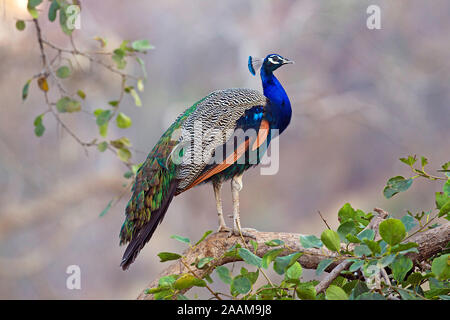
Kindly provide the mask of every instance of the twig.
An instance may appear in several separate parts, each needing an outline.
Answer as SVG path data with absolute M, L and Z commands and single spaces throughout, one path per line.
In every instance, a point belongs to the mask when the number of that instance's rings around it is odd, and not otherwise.
M 320 217 L 327 227 L 327 228 L 331 230 L 331 228 L 328 224 L 327 222 L 323 217 L 320 211 L 317 211 Z
M 315 288 L 317 293 L 319 293 L 327 289 L 334 279 L 336 279 L 342 271 L 349 267 L 352 262 L 348 260 L 346 260 L 342 262 L 329 273 Z

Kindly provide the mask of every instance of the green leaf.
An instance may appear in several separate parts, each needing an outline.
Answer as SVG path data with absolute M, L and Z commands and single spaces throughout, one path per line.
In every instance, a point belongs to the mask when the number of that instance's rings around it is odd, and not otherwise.
M 54 22 L 56 19 L 57 12 L 59 9 L 60 8 L 57 0 L 53 0 L 51 5 L 49 9 L 48 16 L 49 21 Z
M 274 249 L 269 251 L 263 256 L 261 266 L 266 269 L 267 269 L 270 264 L 277 256 L 283 252 L 283 249 L 281 248 L 279 249 Z
M 128 161 L 131 157 L 132 156 L 130 150 L 124 147 L 117 150 L 117 155 L 121 161 L 125 162 L 129 162 Z
M 363 293 L 357 297 L 356 298 L 355 300 L 387 300 L 384 296 L 378 293 L 370 292 L 366 292 L 364 293 Z
M 99 127 L 99 132 L 102 137 L 106 137 L 107 135 L 108 123 L 106 123 L 100 126 Z
M 352 220 L 348 220 L 348 221 L 341 223 L 337 230 L 338 235 L 339 233 L 340 238 L 342 241 L 347 240 L 346 236 L 349 234 L 355 234 L 357 233 L 356 226 L 356 222 Z
M 17 20 L 16 22 L 16 26 L 17 30 L 22 31 L 25 29 L 26 25 L 24 21 L 22 20 Z
M 296 291 L 297 294 L 300 299 L 305 300 L 315 300 L 317 295 L 314 284 L 310 282 L 308 283 L 301 283 L 297 286 Z
M 326 300 L 348 300 L 348 296 L 347 295 L 343 289 L 339 287 L 334 285 L 331 285 L 327 288 L 325 298 L 326 296 Z
M 61 113 L 70 113 L 77 112 L 81 110 L 81 105 L 79 101 L 74 100 L 69 97 L 65 96 L 67 97 L 63 97 L 57 101 L 56 106 L 57 110 Z
M 247 263 L 254 266 L 261 267 L 262 261 L 262 259 L 254 254 L 250 251 L 249 250 L 244 248 L 240 248 L 238 252 L 240 257 Z
M 147 74 L 146 70 L 145 63 L 140 57 L 136 57 L 136 60 L 139 64 L 143 73 L 144 77 L 145 80 L 147 78 Z
M 197 268 L 201 269 L 205 267 L 207 264 L 213 260 L 215 259 L 212 257 L 203 257 L 205 258 L 201 258 L 197 264 Z
M 415 155 L 414 157 L 410 155 L 406 158 L 400 158 L 399 160 L 404 163 L 410 166 L 413 166 L 417 160 Z
M 362 231 L 357 235 L 357 238 L 362 241 L 365 239 L 372 240 L 374 239 L 375 235 L 375 234 L 374 230 L 370 229 L 366 229 Z
M 375 241 L 374 240 L 364 239 L 363 241 L 368 247 L 374 255 L 381 253 L 381 248 L 379 244 Z
M 324 272 L 327 267 L 333 263 L 333 260 L 331 259 L 325 259 L 321 261 L 320 262 L 317 267 L 315 272 L 317 276 L 319 276 Z
M 339 220 L 342 224 L 343 223 L 349 220 L 356 220 L 356 212 L 351 206 L 349 203 L 347 203 L 339 210 L 338 214 Z
M 223 266 L 217 266 L 215 270 L 220 279 L 226 284 L 231 284 L 232 280 L 231 274 L 229 269 L 227 267 Z
M 408 232 L 412 229 L 417 225 L 414 218 L 408 215 L 406 215 L 402 217 L 401 220 L 404 225 L 406 229 L 406 232 Z
M 382 239 L 392 246 L 393 246 L 401 242 L 405 238 L 406 234 L 406 229 L 401 220 L 392 218 L 380 222 L 379 228 L 379 232 Z
M 110 142 L 111 145 L 116 148 L 130 147 L 131 145 L 131 143 L 129 139 L 125 137 L 121 137 L 120 139 L 112 140 Z
M 37 137 L 41 137 L 44 133 L 45 132 L 45 128 L 43 124 L 43 114 L 37 116 L 34 121 L 34 126 L 35 126 L 34 130 L 35 134 Z
M 410 285 L 415 286 L 419 285 L 420 283 L 424 278 L 420 272 L 415 272 L 411 274 L 410 274 L 407 279 L 406 281 L 406 285 Z
M 190 239 L 188 238 L 176 235 L 172 235 L 170 238 L 174 239 L 180 242 L 188 244 L 190 243 Z
M 446 254 L 434 259 L 432 263 L 432 271 L 439 280 L 448 280 L 450 277 L 450 254 Z
M 107 149 L 108 143 L 105 141 L 102 142 L 97 145 L 97 147 L 100 152 L 104 152 Z
M 169 275 L 167 276 L 161 277 L 158 281 L 158 286 L 161 287 L 171 287 L 176 280 L 179 276 L 180 275 Z
M 22 100 L 25 101 L 28 96 L 29 87 L 32 80 L 33 79 L 29 79 L 25 84 L 22 91 Z
M 116 123 L 118 128 L 125 129 L 131 126 L 132 124 L 132 120 L 127 116 L 121 112 L 119 112 L 116 118 Z
M 413 252 L 411 251 L 417 252 L 417 250 L 418 244 L 414 242 L 409 242 L 407 243 L 400 243 L 396 245 L 391 248 L 391 253 L 395 253 L 400 252 L 404 254 L 408 252 Z M 416 250 L 411 250 L 411 249 L 415 249 Z
M 207 236 L 213 232 L 212 230 L 209 230 L 205 232 L 201 238 L 201 239 L 196 242 L 194 246 L 196 246 L 206 239 Z
M 80 98 L 84 100 L 86 97 L 86 93 L 85 95 L 84 91 L 80 90 L 77 90 L 77 94 Z
M 436 192 L 435 195 L 436 208 L 438 209 L 442 209 L 449 201 L 450 203 L 450 196 L 449 196 L 442 192 Z
M 239 276 L 234 277 L 231 284 L 230 289 L 231 293 L 233 294 L 237 293 L 241 294 L 245 294 L 249 292 L 251 289 L 251 281 L 246 277 L 242 275 L 237 275 Z
M 96 115 L 96 122 L 98 126 L 104 125 L 105 124 L 111 119 L 112 115 L 112 114 L 111 110 L 107 110 L 97 109 L 94 112 L 95 117 Z
M 150 45 L 149 41 L 147 40 L 139 40 L 132 42 L 131 46 L 134 50 L 142 52 L 147 50 L 154 49 L 154 46 Z
M 67 66 L 61 66 L 61 67 L 57 69 L 56 74 L 59 78 L 63 79 L 68 78 L 71 74 L 72 73 L 70 68 Z
M 143 79 L 138 79 L 137 82 L 137 88 L 139 92 L 140 90 L 140 92 L 144 91 L 144 84 Z
M 395 259 L 391 264 L 390 267 L 393 273 L 393 276 L 396 281 L 401 282 L 402 282 L 404 278 L 409 271 L 413 266 L 411 259 L 406 256 L 402 255 L 398 255 Z
M 449 198 L 450 196 L 450 177 L 443 186 L 443 190 L 444 194 L 448 196 Z M 448 174 L 447 175 L 448 177 Z
M 357 281 L 357 282 L 353 289 L 352 290 L 349 298 L 351 299 L 349 300 L 356 300 L 358 296 L 364 293 L 369 291 L 369 290 L 365 282 L 358 280 Z
M 352 272 L 354 272 L 360 269 L 364 264 L 365 263 L 364 260 L 358 260 L 356 261 L 349 267 L 349 271 Z
M 356 237 L 356 236 L 352 234 L 348 234 L 347 233 L 346 238 L 350 243 L 361 243 L 361 240 Z
M 176 253 L 166 252 L 161 252 L 157 254 L 160 259 L 160 262 L 164 262 L 173 260 L 177 260 L 182 257 L 182 256 Z
M 106 207 L 103 210 L 100 214 L 99 216 L 101 217 L 105 215 L 108 212 L 112 206 L 113 200 L 110 200 Z
M 28 6 L 31 7 L 35 7 L 41 4 L 42 2 L 42 0 L 28 0 Z
M 140 98 L 138 94 L 133 87 L 129 91 L 130 94 L 133 98 L 136 106 L 140 107 L 141 105 L 142 107 L 142 103 Z
M 382 268 L 389 266 L 395 259 L 397 255 L 391 254 L 380 259 L 378 262 L 379 267 Z
M 240 271 L 241 275 L 242 275 L 248 278 L 252 284 L 254 284 L 258 278 L 259 274 L 259 270 L 258 270 L 255 272 L 250 272 L 244 267 L 242 267 Z
M 28 11 L 33 18 L 36 19 L 39 17 L 39 13 L 36 8 L 38 5 L 42 3 L 42 0 L 29 0 L 28 3 L 27 7 Z
M 114 107 L 117 107 L 119 105 L 119 101 L 115 100 L 113 101 L 109 101 L 108 104 Z
M 397 193 L 406 191 L 412 185 L 413 181 L 412 179 L 405 179 L 404 177 L 400 176 L 395 176 L 397 177 L 390 178 L 387 182 L 387 184 L 383 191 L 384 196 L 388 199 L 392 197 Z
M 197 278 L 194 276 L 190 274 L 184 274 L 178 278 L 173 285 L 175 289 L 182 290 L 184 290 L 193 287 L 193 286 L 204 287 L 206 286 L 206 282 L 204 280 Z
M 284 241 L 278 239 L 275 239 L 265 242 L 265 245 L 270 246 L 282 246 L 284 245 Z
M 355 255 L 359 257 L 365 256 L 369 256 L 373 253 L 372 252 L 368 246 L 364 244 L 362 244 L 360 245 L 355 247 L 354 252 Z
M 295 253 L 292 253 L 292 254 L 280 257 L 276 257 L 274 263 L 273 268 L 277 273 L 281 275 L 285 273 L 288 268 L 294 264 L 297 260 L 303 253 L 299 252 Z
M 298 279 L 301 277 L 303 269 L 302 268 L 298 261 L 296 261 L 286 270 L 285 277 L 287 279 Z
M 308 248 L 321 248 L 323 245 L 322 241 L 320 239 L 313 235 L 309 235 L 305 236 L 301 235 L 303 236 L 300 236 L 300 242 L 303 248 L 307 249 Z
M 438 217 L 443 217 L 444 215 L 448 215 L 449 212 L 450 214 L 450 201 L 448 202 L 441 208 L 439 212 Z
M 254 240 L 250 240 L 250 242 L 253 248 L 253 252 L 256 253 L 258 248 L 258 243 Z
M 340 238 L 337 232 L 328 229 L 324 231 L 323 232 L 321 236 L 321 240 L 326 247 L 331 250 L 337 252 L 339 252 L 340 248 Z
M 400 288 L 396 289 L 400 295 L 403 301 L 404 300 L 419 300 L 420 298 L 411 292 L 408 291 Z
M 426 157 L 422 156 L 421 157 L 421 162 L 422 170 L 428 163 L 428 159 Z
M 126 67 L 127 61 L 125 60 L 126 52 L 122 49 L 117 49 L 113 51 L 112 60 L 115 62 L 118 69 L 123 69 Z

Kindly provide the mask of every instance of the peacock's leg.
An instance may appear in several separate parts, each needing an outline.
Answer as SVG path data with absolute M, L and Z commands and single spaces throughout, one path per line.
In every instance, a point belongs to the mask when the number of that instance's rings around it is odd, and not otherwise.
M 242 189 L 243 185 L 242 180 L 242 174 L 236 176 L 232 178 L 231 182 L 231 186 L 233 206 L 233 227 L 232 234 L 237 235 L 241 235 L 255 238 L 257 237 L 241 228 L 240 218 L 239 203 L 239 193 Z M 248 228 L 247 230 L 256 230 Z
M 213 186 L 216 203 L 218 216 L 219 220 L 219 225 L 218 232 L 228 231 L 231 229 L 226 226 L 226 224 L 223 215 L 222 203 L 221 194 L 222 182 L 218 181 L 213 181 Z

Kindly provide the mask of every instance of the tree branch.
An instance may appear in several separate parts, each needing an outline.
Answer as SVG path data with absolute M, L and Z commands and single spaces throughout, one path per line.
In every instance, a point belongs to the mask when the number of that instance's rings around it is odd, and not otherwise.
M 272 232 L 261 232 L 254 230 L 249 230 L 249 233 L 255 236 L 258 247 L 256 254 L 261 257 L 270 250 L 274 248 L 265 244 L 265 242 L 275 239 L 279 239 L 285 242 L 284 250 L 279 256 L 287 255 L 295 251 L 300 251 L 304 253 L 298 260 L 302 267 L 308 269 L 315 269 L 322 260 L 330 258 L 336 260 L 325 271 L 330 272 L 339 265 L 346 268 L 345 264 L 341 265 L 348 257 L 339 255 L 325 248 L 318 249 L 314 248 L 306 249 L 301 246 L 299 240 L 300 234 L 294 233 Z M 208 268 L 201 269 L 197 269 L 196 273 L 198 277 L 202 278 L 209 274 L 215 267 L 240 260 L 238 257 L 224 257 L 224 253 L 228 251 L 234 245 L 238 243 L 243 245 L 241 238 L 236 236 L 228 237 L 228 233 L 220 232 L 211 235 L 197 246 L 189 249 L 184 253 L 185 257 L 185 263 L 189 265 L 196 262 L 203 257 L 211 257 L 216 258 L 210 264 Z M 412 260 L 416 264 L 431 257 L 442 250 L 450 240 L 450 222 L 439 227 L 417 234 L 410 240 L 419 243 L 418 249 L 419 253 L 409 253 L 408 255 Z M 188 273 L 189 271 L 181 262 L 176 261 L 163 270 L 158 277 L 145 288 L 138 297 L 139 300 L 153 299 L 152 294 L 146 294 L 147 290 L 158 286 L 158 281 L 161 277 L 173 274 L 179 274 Z M 246 242 L 251 239 L 246 237 Z M 343 244 L 342 249 L 346 249 Z

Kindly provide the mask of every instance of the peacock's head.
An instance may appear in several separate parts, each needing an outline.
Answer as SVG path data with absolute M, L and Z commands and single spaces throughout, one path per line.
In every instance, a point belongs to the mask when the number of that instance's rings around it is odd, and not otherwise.
M 260 69 L 260 68 L 264 68 L 266 72 L 272 72 L 274 71 L 283 65 L 288 64 L 292 64 L 295 62 L 276 54 L 269 54 L 264 59 L 252 57 L 253 56 L 249 56 L 248 65 L 249 71 L 254 75 L 256 75 L 256 71 Z

